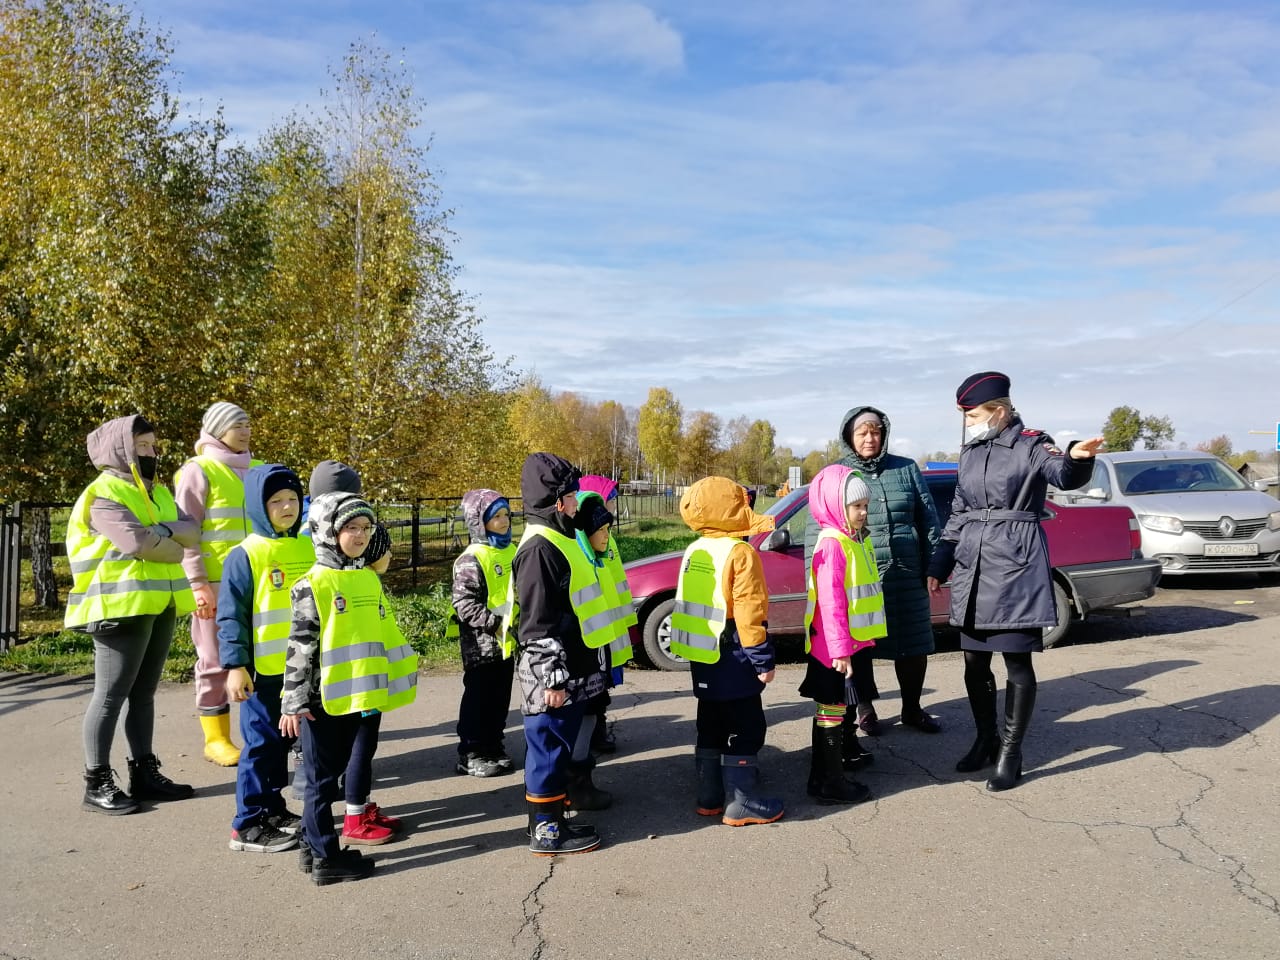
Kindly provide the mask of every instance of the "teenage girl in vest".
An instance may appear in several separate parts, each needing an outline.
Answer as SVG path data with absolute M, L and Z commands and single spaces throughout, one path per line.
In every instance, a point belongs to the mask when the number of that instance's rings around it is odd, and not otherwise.
M 463 688 L 456 731 L 459 738 L 457 773 L 485 778 L 510 773 L 515 767 L 503 744 L 514 676 L 514 660 L 505 654 L 502 641 L 503 610 L 516 546 L 512 543 L 510 505 L 507 499 L 492 489 L 475 489 L 463 494 L 461 507 L 471 543 L 454 562 L 452 588 L 453 613 L 448 632 L 458 638 L 463 666 Z
M 82 804 L 90 811 L 116 815 L 136 812 L 139 800 L 162 801 L 192 797 L 190 785 L 177 784 L 159 772 L 160 764 L 153 751 L 154 696 L 172 640 L 177 615 L 191 613 L 195 600 L 179 566 L 184 546 L 199 543 L 199 526 L 179 510 L 167 489 L 156 482 L 157 453 L 155 429 L 141 416 L 133 415 L 106 422 L 87 436 L 89 459 L 102 472 L 74 504 L 68 525 L 66 545 L 74 579 L 64 625 L 92 636 L 95 650 L 95 683 L 83 724 L 86 787 Z M 110 751 L 121 711 L 130 754 L 128 795 L 116 785 L 110 762 Z
M 286 645 L 289 630 L 292 586 L 315 562 L 311 540 L 300 536 L 302 484 L 295 472 L 278 463 L 252 467 L 245 476 L 246 511 L 254 531 L 226 556 L 218 601 L 217 616 L 221 666 L 227 671 L 226 691 L 230 701 L 242 704 L 239 713 L 243 746 L 237 770 L 236 812 L 231 825 L 230 850 L 275 853 L 295 848 L 301 818 L 286 809 L 282 789 L 288 778 L 287 757 L 290 744 L 278 732 Z
M 809 488 L 809 511 L 821 530 L 807 577 L 809 603 L 806 613 L 807 672 L 798 692 L 815 702 L 808 793 L 822 803 L 856 803 L 871 799 L 867 786 L 844 777 L 844 771 L 871 762 L 871 755 L 859 751 L 846 755 L 841 728 L 849 704 L 853 675 L 852 655 L 873 646 L 876 638 L 886 636 L 883 597 L 872 546 L 865 532 L 870 491 L 865 481 L 850 468 L 838 464 L 825 467 L 815 476 Z
M 412 702 L 416 689 L 416 655 L 399 632 L 377 575 L 364 566 L 363 556 L 376 525 L 373 509 L 365 500 L 350 494 L 326 494 L 311 500 L 309 519 L 316 556 L 316 565 L 295 583 L 291 592 L 292 618 L 287 647 L 280 729 L 285 736 L 301 736 L 306 784 L 299 866 L 319 885 L 363 879 L 373 872 L 373 862 L 356 850 L 341 847 L 330 806 L 339 796 L 338 779 L 347 768 L 364 711 L 385 711 Z
M 203 416 L 200 435 L 195 444 L 195 457 L 182 466 L 176 478 L 175 497 L 179 507 L 202 527 L 201 541 L 185 551 L 183 565 L 195 595 L 196 609 L 189 628 L 197 655 L 194 677 L 197 708 L 205 741 L 204 758 L 223 767 L 237 764 L 241 750 L 230 740 L 230 708 L 226 693 L 226 672 L 221 668 L 216 619 L 223 558 L 249 533 L 244 507 L 243 476 L 254 462 L 249 451 L 251 433 L 248 414 L 236 404 L 220 401 L 211 405 Z

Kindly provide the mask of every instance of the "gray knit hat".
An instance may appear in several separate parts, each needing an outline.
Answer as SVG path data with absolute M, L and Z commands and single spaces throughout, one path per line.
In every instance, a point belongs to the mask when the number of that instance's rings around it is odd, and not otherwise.
M 862 477 L 854 471 L 847 478 L 845 482 L 843 500 L 846 505 L 863 500 L 869 500 L 871 495 L 870 488 Z
M 857 415 L 850 426 L 850 432 L 856 431 L 857 427 L 866 422 L 872 422 L 883 431 L 883 421 L 879 413 L 873 410 L 865 410 Z
M 242 422 L 248 422 L 250 418 L 242 408 L 230 402 L 220 401 L 211 405 L 203 415 L 202 424 L 202 431 L 215 438 L 219 438 L 236 424 Z
M 359 495 L 363 492 L 359 475 L 353 468 L 342 462 L 334 460 L 324 460 L 317 464 L 311 474 L 308 486 L 308 491 L 312 497 L 335 492 L 345 492 Z
M 357 496 L 350 496 L 342 501 L 333 514 L 333 529 L 335 534 L 347 524 L 358 517 L 363 516 L 367 517 L 371 523 L 376 523 L 376 517 L 372 508 L 367 501 Z

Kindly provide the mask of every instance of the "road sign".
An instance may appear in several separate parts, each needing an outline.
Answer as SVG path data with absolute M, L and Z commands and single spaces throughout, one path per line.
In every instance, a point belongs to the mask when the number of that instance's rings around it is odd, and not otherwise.
M 1280 454 L 1280 422 L 1277 422 L 1276 427 L 1276 451 Z
M 791 489 L 795 489 L 802 485 L 802 468 L 799 466 L 790 466 L 788 469 L 788 484 Z M 1277 449 L 1280 450 L 1280 424 L 1278 424 Z

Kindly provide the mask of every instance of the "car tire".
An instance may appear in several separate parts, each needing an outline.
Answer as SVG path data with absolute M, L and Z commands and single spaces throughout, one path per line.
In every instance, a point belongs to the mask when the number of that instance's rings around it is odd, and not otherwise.
M 1042 641 L 1045 649 L 1051 649 L 1059 644 L 1067 634 L 1072 624 L 1073 611 L 1070 599 L 1066 590 L 1060 582 L 1053 580 L 1053 592 L 1058 624 L 1051 628 L 1044 628 Z
M 666 671 L 690 671 L 690 662 L 672 653 L 670 647 L 670 620 L 675 604 L 675 598 L 668 598 L 650 607 L 645 616 L 642 626 L 642 636 L 645 655 L 651 664 L 658 669 Z

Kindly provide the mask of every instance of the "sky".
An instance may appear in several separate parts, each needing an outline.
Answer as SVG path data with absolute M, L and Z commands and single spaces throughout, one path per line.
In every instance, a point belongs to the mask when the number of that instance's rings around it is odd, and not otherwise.
M 140 0 L 136 10 L 171 37 L 177 91 L 190 112 L 207 116 L 218 103 L 235 136 L 250 141 L 294 110 L 315 104 L 350 42 L 368 38 L 403 59 L 424 105 L 428 160 L 453 216 L 461 287 L 474 297 L 488 343 L 551 388 L 639 406 L 652 386 L 668 386 L 687 410 L 768 419 L 796 454 L 826 446 L 847 408 L 870 402 L 889 413 L 893 451 L 913 456 L 959 448 L 955 388 L 970 372 L 1003 370 L 1025 423 L 1064 440 L 1098 434 L 1109 411 L 1120 404 L 1172 419 L 1177 441 L 1193 445 L 1225 433 L 1237 449 L 1275 449 L 1280 393 L 1280 6 L 1266 0 L 1060 2 L 681 0 L 336 2 Z

